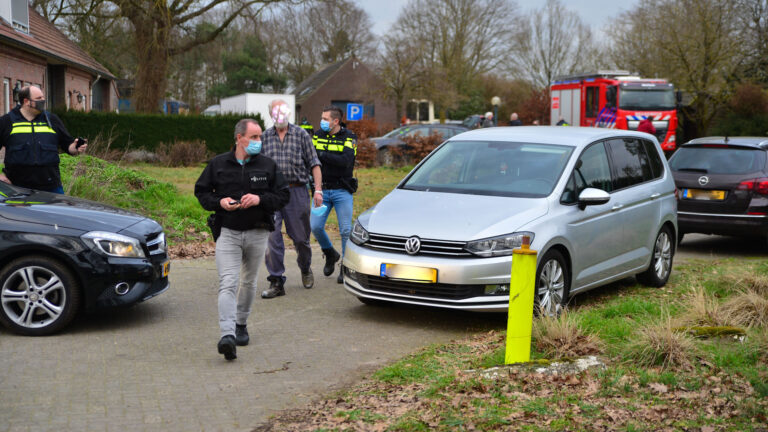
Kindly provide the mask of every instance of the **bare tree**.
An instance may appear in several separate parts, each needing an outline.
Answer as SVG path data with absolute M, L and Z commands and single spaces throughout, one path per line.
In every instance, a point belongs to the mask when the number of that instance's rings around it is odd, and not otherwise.
M 158 100 L 164 96 L 166 92 L 171 58 L 214 40 L 237 18 L 245 13 L 257 14 L 268 5 L 283 2 L 300 2 L 300 0 L 60 0 L 56 1 L 36 0 L 45 15 L 55 20 L 65 16 L 85 17 L 94 16 L 107 19 L 126 19 L 133 31 L 133 48 L 137 64 L 135 76 L 136 81 L 134 97 L 137 111 L 146 112 L 156 112 Z M 198 24 L 210 16 L 214 11 L 227 10 L 217 22 L 208 21 L 214 25 L 204 32 L 194 32 Z
M 424 95 L 432 100 L 444 110 L 456 107 L 472 87 L 476 85 L 479 75 L 496 69 L 509 50 L 508 37 L 514 33 L 519 20 L 515 3 L 509 0 L 411 0 L 401 12 L 392 32 L 406 36 L 416 43 L 405 45 L 411 49 L 418 49 L 419 69 L 419 78 L 422 83 Z
M 560 0 L 548 0 L 541 10 L 534 10 L 527 14 L 521 26 L 521 32 L 513 36 L 512 43 L 514 48 L 509 57 L 508 65 L 515 76 L 527 79 L 539 88 L 547 88 L 555 76 L 565 74 L 584 71 L 596 67 L 595 46 L 590 28 L 583 23 L 576 12 L 568 10 Z
M 626 57 L 643 48 L 649 50 L 644 59 L 654 65 L 635 65 L 641 71 L 665 76 L 693 98 L 691 103 L 683 108 L 684 114 L 693 121 L 698 133 L 706 133 L 715 115 L 727 100 L 746 59 L 745 45 L 740 35 L 743 31 L 738 24 L 738 13 L 735 0 L 644 0 L 633 10 L 622 15 L 623 29 L 612 34 L 631 36 L 616 38 L 614 42 L 615 57 Z M 633 34 L 643 35 L 643 47 L 639 47 L 630 40 Z
M 404 104 L 408 97 L 419 89 L 419 59 L 421 55 L 422 48 L 414 41 L 402 34 L 391 34 L 384 37 L 382 43 L 382 50 L 379 57 L 376 70 L 382 81 L 384 96 L 395 103 L 397 120 L 401 118 Z
M 760 82 L 764 85 L 768 85 L 768 0 L 737 0 L 735 9 L 738 15 L 738 23 L 742 30 L 740 33 L 743 39 L 743 44 L 747 58 L 744 74 L 749 79 L 753 79 Z
M 298 84 L 323 65 L 345 59 L 353 55 L 365 61 L 374 59 L 377 46 L 376 38 L 371 32 L 372 25 L 369 15 L 353 2 L 346 0 L 315 0 L 299 6 L 285 5 L 268 14 L 264 19 L 253 22 L 266 46 L 271 72 L 285 74 L 294 85 Z

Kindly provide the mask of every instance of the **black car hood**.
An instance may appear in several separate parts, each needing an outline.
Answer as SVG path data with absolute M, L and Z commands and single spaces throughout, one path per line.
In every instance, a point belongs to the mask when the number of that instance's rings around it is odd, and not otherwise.
M 33 190 L 29 190 L 29 192 L 0 200 L 0 217 L 30 223 L 34 223 L 86 231 L 101 231 L 118 232 L 136 224 L 148 218 L 122 209 L 83 199 L 64 195 Z

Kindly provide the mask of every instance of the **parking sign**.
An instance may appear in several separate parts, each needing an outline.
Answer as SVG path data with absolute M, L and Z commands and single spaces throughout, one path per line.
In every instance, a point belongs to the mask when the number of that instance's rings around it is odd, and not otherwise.
M 347 108 L 346 117 L 348 121 L 355 121 L 362 120 L 363 116 L 363 104 L 358 104 L 348 103 Z

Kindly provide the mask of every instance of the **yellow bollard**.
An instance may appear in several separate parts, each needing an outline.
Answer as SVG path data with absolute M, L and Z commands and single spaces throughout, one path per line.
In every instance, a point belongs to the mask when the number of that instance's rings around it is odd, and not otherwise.
M 534 302 L 537 255 L 537 251 L 530 249 L 530 238 L 526 235 L 523 239 L 522 247 L 513 251 L 510 285 L 510 293 L 505 360 L 505 364 L 522 363 L 530 361 L 531 338 Z

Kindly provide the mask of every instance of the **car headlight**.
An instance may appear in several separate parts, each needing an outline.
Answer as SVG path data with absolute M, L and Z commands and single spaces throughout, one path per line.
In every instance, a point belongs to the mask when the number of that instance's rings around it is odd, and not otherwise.
M 129 257 L 144 258 L 145 254 L 138 239 L 124 235 L 108 232 L 93 231 L 80 236 L 84 241 L 96 249 L 110 256 L 121 257 Z
M 367 231 L 363 227 L 359 220 L 356 220 L 350 235 L 350 240 L 357 245 L 361 245 L 369 240 L 369 235 Z
M 521 247 L 524 236 L 528 236 L 533 243 L 534 233 L 530 232 L 517 232 L 511 234 L 468 242 L 466 246 L 466 250 L 475 255 L 483 257 L 491 257 L 512 255 L 513 249 Z

